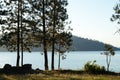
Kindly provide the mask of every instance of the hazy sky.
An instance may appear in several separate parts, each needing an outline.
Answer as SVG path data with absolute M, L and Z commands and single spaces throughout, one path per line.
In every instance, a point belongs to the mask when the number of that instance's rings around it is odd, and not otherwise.
M 96 40 L 97 40 L 107 43 L 111 44 L 115 46 L 120 47 L 120 35 L 118 34 L 114 34 L 118 28 L 120 28 L 118 24 L 115 22 L 111 22 L 110 19 L 112 15 L 113 13 L 114 15 L 114 12 L 113 7 L 117 4 L 118 0 L 68 0 L 68 2 L 69 4 L 67 8 L 68 8 L 69 20 L 71 20 L 72 21 L 71 26 L 73 29 L 72 33 L 77 36 L 91 39 Z

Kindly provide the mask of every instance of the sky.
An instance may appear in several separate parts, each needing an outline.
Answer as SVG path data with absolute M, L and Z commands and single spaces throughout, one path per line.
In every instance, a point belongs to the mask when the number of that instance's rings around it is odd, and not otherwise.
M 71 25 L 70 25 L 73 29 L 72 34 L 77 36 L 80 37 L 86 38 L 94 40 L 96 40 L 113 45 L 117 47 L 120 47 L 120 34 L 118 33 L 115 34 L 115 33 L 120 27 L 120 25 L 117 24 L 117 22 L 111 22 L 110 19 L 112 15 L 113 13 L 114 15 L 114 12 L 113 7 L 120 1 L 116 0 L 68 0 L 69 5 L 67 7 L 68 14 L 69 16 L 69 20 L 72 21 Z

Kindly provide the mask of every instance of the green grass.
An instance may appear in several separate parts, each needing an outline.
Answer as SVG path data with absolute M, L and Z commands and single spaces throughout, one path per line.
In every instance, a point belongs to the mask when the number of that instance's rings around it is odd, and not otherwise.
M 88 74 L 84 73 L 80 74 L 74 74 L 64 73 L 52 72 L 48 73 L 50 72 L 47 72 L 38 74 L 33 74 L 19 75 L 4 75 L 6 74 L 0 75 L 0 80 L 120 80 L 120 76 L 114 75 L 102 75 L 98 74 L 100 75 Z

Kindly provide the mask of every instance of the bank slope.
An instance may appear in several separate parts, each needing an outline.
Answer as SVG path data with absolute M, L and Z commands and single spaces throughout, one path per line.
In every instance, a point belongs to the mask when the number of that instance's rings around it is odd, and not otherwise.
M 104 49 L 104 45 L 105 43 L 94 40 L 89 39 L 85 38 L 87 39 L 75 36 L 73 36 L 72 39 L 73 41 L 73 45 L 71 46 L 71 50 L 78 51 L 103 51 Z M 120 50 L 120 48 L 118 48 L 113 46 L 114 50 Z

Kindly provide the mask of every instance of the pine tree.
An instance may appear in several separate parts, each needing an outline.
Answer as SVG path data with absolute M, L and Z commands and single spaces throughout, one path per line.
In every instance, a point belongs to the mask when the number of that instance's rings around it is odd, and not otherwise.
M 10 0 L 10 2 L 4 2 L 6 3 L 7 11 L 8 12 L 6 18 L 6 24 L 4 23 L 5 26 L 2 26 L 2 36 L 1 41 L 6 48 L 10 51 L 17 51 L 18 56 L 17 57 L 17 61 L 16 65 L 19 66 L 19 62 L 20 52 L 20 50 L 22 54 L 21 65 L 23 65 L 23 51 L 28 51 L 30 52 L 33 47 L 37 47 L 40 46 L 36 43 L 39 43 L 36 37 L 35 37 L 38 32 L 38 28 L 36 27 L 38 20 L 37 15 L 36 17 L 36 12 L 32 10 L 35 8 L 32 8 L 27 0 L 20 0 L 18 5 L 18 1 L 14 1 Z
M 51 42 L 52 40 L 51 44 L 52 43 L 51 47 L 52 45 L 52 58 L 51 58 L 52 60 L 51 63 L 52 61 L 51 65 L 51 69 L 54 70 L 54 54 L 56 50 L 55 51 L 55 46 L 59 43 L 55 43 L 57 42 L 57 38 L 56 37 L 58 33 L 59 35 L 60 31 L 64 32 L 66 21 L 68 18 L 67 10 L 66 7 L 68 4 L 67 0 L 50 0 L 50 4 L 49 5 L 50 9 L 49 14 L 49 25 L 48 23 L 50 29 L 52 26 L 52 30 L 50 34 L 52 34 L 51 39 L 52 37 Z

